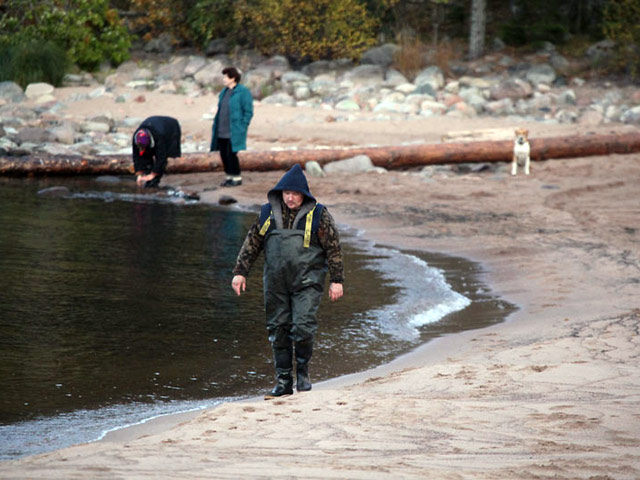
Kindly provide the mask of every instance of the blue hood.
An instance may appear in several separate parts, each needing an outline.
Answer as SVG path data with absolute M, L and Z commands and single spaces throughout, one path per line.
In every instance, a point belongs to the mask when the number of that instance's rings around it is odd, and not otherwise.
M 315 203 L 316 201 L 315 197 L 310 193 L 307 180 L 300 165 L 296 163 L 280 180 L 273 189 L 270 190 L 267 198 L 272 199 L 272 194 L 276 193 L 280 196 L 282 191 L 288 190 L 302 193 L 307 199 L 309 199 Z

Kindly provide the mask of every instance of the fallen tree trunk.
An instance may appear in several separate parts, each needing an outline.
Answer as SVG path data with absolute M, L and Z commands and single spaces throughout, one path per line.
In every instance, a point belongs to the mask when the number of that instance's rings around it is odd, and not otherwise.
M 250 171 L 286 170 L 296 163 L 305 164 L 310 161 L 316 161 L 322 165 L 334 161 L 349 158 L 358 155 L 367 155 L 375 165 L 389 169 L 400 169 L 426 165 L 458 163 L 508 162 L 512 159 L 513 141 L 479 141 L 477 142 L 441 143 L 401 146 L 324 149 L 255 151 L 244 151 L 239 154 L 242 170 Z M 85 174 L 90 175 L 115 175 L 133 173 L 131 157 L 127 155 L 111 155 L 87 157 L 57 156 L 43 154 L 24 157 L 0 157 L 0 175 L 11 175 L 20 176 Z M 640 152 L 640 131 L 620 134 L 600 134 L 531 139 L 531 160 L 540 160 Z M 218 153 L 191 153 L 179 158 L 168 159 L 167 173 L 189 173 L 219 171 L 223 169 Z

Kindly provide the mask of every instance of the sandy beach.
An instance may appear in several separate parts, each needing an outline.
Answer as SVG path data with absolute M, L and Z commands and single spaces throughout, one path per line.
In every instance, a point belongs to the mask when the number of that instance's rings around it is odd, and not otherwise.
M 0 464 L 0 477 L 7 479 L 295 478 L 332 479 L 536 479 L 640 479 L 640 201 L 640 154 L 532 162 L 531 175 L 511 177 L 506 169 L 421 176 L 418 170 L 331 176 L 309 179 L 312 193 L 331 210 L 338 223 L 362 230 L 367 237 L 383 245 L 456 255 L 481 263 L 486 271 L 483 280 L 500 296 L 520 308 L 503 324 L 433 340 L 410 354 L 377 369 L 317 384 L 311 392 L 266 402 L 260 399 L 225 404 L 213 409 L 119 431 L 101 441 Z M 369 119 L 343 124 L 328 120 L 326 111 L 303 112 L 290 108 L 258 105 L 249 138 L 250 149 L 265 149 L 275 146 L 386 144 L 436 140 L 449 131 L 501 129 L 509 136 L 514 126 L 507 120 L 418 119 L 413 121 L 381 122 Z M 162 183 L 199 192 L 202 201 L 217 204 L 222 195 L 231 195 L 239 202 L 227 208 L 249 208 L 260 203 L 283 172 L 243 172 L 243 186 L 231 189 L 212 188 L 222 181 L 222 172 L 166 176 Z M 185 101 L 171 110 L 185 116 L 185 133 L 206 139 L 210 123 L 201 119 L 213 102 L 213 96 L 198 106 Z M 583 125 L 528 124 L 533 136 L 587 133 Z M 627 131 L 635 127 L 607 125 L 590 130 Z M 350 298 L 348 278 L 343 301 Z M 87 111 L 101 106 L 82 104 Z

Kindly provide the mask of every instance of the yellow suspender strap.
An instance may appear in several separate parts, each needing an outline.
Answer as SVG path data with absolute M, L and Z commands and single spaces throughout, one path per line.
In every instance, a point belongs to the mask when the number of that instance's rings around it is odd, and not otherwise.
M 313 214 L 315 210 L 315 205 L 314 207 L 306 216 L 306 222 L 305 229 L 303 247 L 307 249 L 310 245 L 311 233 L 312 222 L 313 218 Z
M 315 210 L 315 206 L 311 211 L 307 213 L 306 217 L 304 239 L 303 244 L 304 248 L 308 248 L 310 245 L 311 235 L 311 231 L 313 218 L 313 214 Z M 263 236 L 265 235 L 270 225 L 271 221 L 271 217 L 268 217 L 264 224 L 262 226 L 259 232 L 260 235 Z
M 270 215 L 262 226 L 259 232 L 260 235 L 263 236 L 265 235 L 270 225 L 271 219 Z

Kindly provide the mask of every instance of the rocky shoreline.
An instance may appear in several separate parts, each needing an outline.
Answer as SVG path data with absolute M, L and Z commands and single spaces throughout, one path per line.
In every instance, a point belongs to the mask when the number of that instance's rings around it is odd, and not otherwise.
M 65 113 L 73 103 L 107 97 L 116 104 L 144 103 L 146 94 L 160 93 L 194 99 L 208 95 L 213 104 L 213 94 L 222 88 L 220 71 L 227 65 L 238 65 L 244 72 L 243 83 L 251 89 L 257 104 L 316 108 L 326 112 L 328 122 L 353 122 L 365 114 L 380 122 L 429 117 L 442 117 L 466 119 L 509 118 L 515 123 L 578 124 L 587 128 L 607 124 L 640 125 L 640 88 L 584 79 L 571 74 L 571 62 L 558 54 L 552 44 L 536 53 L 517 60 L 502 52 L 494 52 L 475 62 L 451 62 L 446 73 L 436 65 L 427 67 L 410 80 L 391 66 L 397 46 L 388 44 L 366 52 L 359 64 L 344 60 L 313 62 L 297 70 L 282 56 L 266 58 L 253 51 L 239 51 L 233 54 L 219 53 L 213 56 L 182 54 L 122 63 L 116 70 L 93 75 L 86 73 L 67 75 L 64 87 L 58 88 L 42 83 L 28 85 L 24 90 L 13 82 L 0 82 L 0 156 L 19 157 L 42 153 L 54 155 L 130 154 L 130 134 L 145 116 L 116 118 L 109 111 L 99 112 L 82 119 L 71 118 Z M 186 137 L 183 142 L 183 153 L 208 151 L 208 141 Z M 64 88 L 87 87 L 84 91 L 62 98 L 59 94 Z M 214 112 L 208 112 L 203 120 L 211 121 Z

